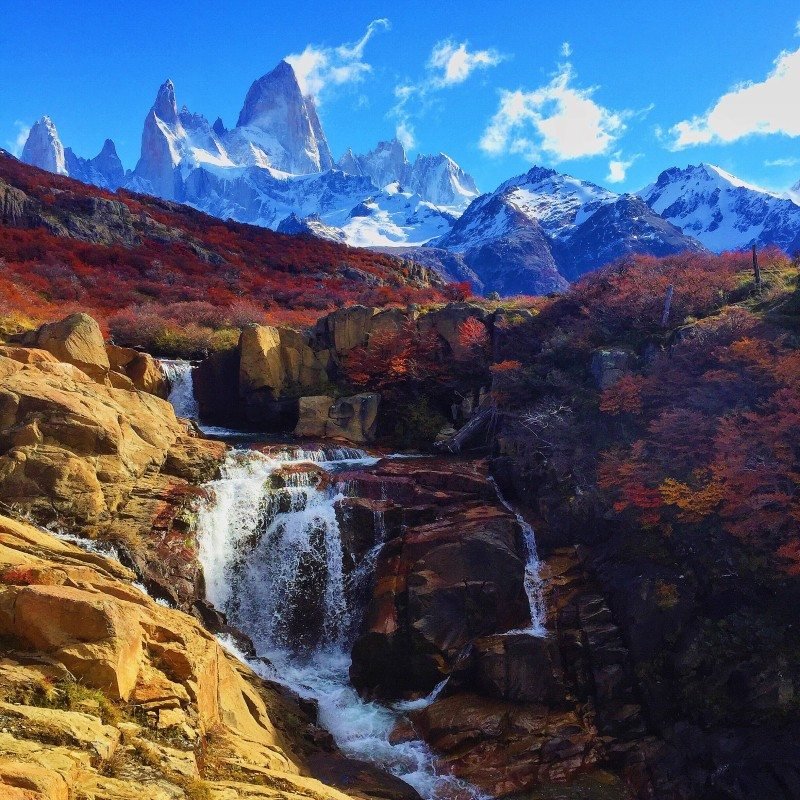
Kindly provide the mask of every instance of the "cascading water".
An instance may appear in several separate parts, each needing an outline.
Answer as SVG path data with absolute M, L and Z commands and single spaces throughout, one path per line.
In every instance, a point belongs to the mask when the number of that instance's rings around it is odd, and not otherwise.
M 500 502 L 508 511 L 514 515 L 522 531 L 527 553 L 524 578 L 524 584 L 530 609 L 531 625 L 525 632 L 542 638 L 548 634 L 545 626 L 546 614 L 546 606 L 544 598 L 544 586 L 541 574 L 541 563 L 539 559 L 533 528 L 511 505 L 504 497 L 493 478 L 490 478 Z
M 375 463 L 361 451 L 305 451 L 289 448 L 286 452 L 269 455 L 251 450 L 232 450 L 223 468 L 221 478 L 208 484 L 212 498 L 200 511 L 198 522 L 199 556 L 205 574 L 207 599 L 226 613 L 230 622 L 251 637 L 258 656 L 267 659 L 250 662 L 255 671 L 317 701 L 320 723 L 331 732 L 340 748 L 349 756 L 374 762 L 412 785 L 424 798 L 479 797 L 477 790 L 450 776 L 437 774 L 435 759 L 423 741 L 389 742 L 400 711 L 364 701 L 349 683 L 350 647 L 361 609 L 352 607 L 360 583 L 370 580 L 386 533 L 381 513 L 376 512 L 376 542 L 347 576 L 336 505 L 345 495 L 335 479 L 336 467 Z M 435 691 L 427 699 L 430 703 L 439 692 Z
M 168 399 L 173 406 L 177 416 L 195 420 L 199 419 L 199 407 L 194 395 L 192 372 L 192 367 L 189 361 L 161 359 L 160 363 L 170 383 L 170 393 Z

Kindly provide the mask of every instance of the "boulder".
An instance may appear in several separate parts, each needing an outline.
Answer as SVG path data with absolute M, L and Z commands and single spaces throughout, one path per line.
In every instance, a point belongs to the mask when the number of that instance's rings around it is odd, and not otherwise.
M 299 398 L 299 418 L 294 431 L 295 435 L 310 438 L 338 438 L 357 444 L 370 443 L 375 437 L 380 396 L 376 394 L 360 394 L 350 397 L 335 399 L 326 395 L 303 397 Z
M 33 340 L 23 342 L 48 351 L 60 361 L 76 366 L 95 380 L 103 380 L 110 369 L 110 362 L 106 351 L 102 333 L 98 324 L 93 318 L 84 313 L 75 313 L 60 321 L 43 325 L 35 332 L 28 336 Z
M 333 438 L 342 438 L 357 444 L 372 442 L 375 437 L 380 396 L 373 393 L 363 393 L 350 397 L 339 398 L 331 407 L 329 413 L 329 420 L 326 430 L 326 436 Z
M 334 403 L 334 398 L 326 395 L 301 397 L 299 401 L 299 417 L 298 422 L 294 430 L 294 434 L 301 437 L 314 438 L 326 438 L 328 425 L 330 421 L 330 410 Z
M 136 389 L 150 393 L 165 399 L 168 397 L 170 389 L 167 377 L 157 360 L 147 353 L 139 353 L 126 365 L 125 373 L 132 382 Z
M 134 575 L 117 563 L 66 543 L 41 530 L 0 516 L 0 631 L 7 656 L 0 664 L 4 698 L 0 702 L 0 797 L 18 800 L 65 800 L 74 796 L 102 800 L 172 800 L 188 796 L 245 800 L 281 796 L 304 800 L 349 800 L 330 783 L 339 785 L 353 796 L 413 800 L 417 794 L 375 769 L 344 758 L 316 723 L 308 708 L 288 691 L 263 681 L 225 650 L 192 617 L 159 605 L 131 584 Z M 313 757 L 325 754 L 317 768 Z M 329 785 L 311 776 L 319 773 Z M 51 700 L 42 703 L 43 691 Z
M 243 395 L 262 389 L 270 390 L 274 399 L 279 396 L 285 385 L 285 373 L 280 350 L 280 333 L 278 329 L 270 326 L 248 325 L 242 330 L 239 341 L 240 362 L 239 367 L 239 392 Z

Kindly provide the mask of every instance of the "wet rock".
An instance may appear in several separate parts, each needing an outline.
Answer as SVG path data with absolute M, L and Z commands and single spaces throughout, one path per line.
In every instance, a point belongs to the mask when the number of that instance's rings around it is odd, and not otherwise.
M 456 775 L 495 797 L 512 795 L 544 785 L 566 781 L 598 764 L 600 756 L 596 733 L 571 711 L 554 712 L 540 706 L 522 706 L 469 694 L 460 694 L 437 701 L 425 708 L 410 714 L 415 727 L 441 756 L 443 761 Z
M 551 708 L 564 707 L 566 689 L 564 685 L 558 641 L 553 637 L 539 637 L 524 633 L 511 633 L 482 638 L 475 641 L 472 652 L 473 685 L 486 696 L 515 703 L 529 703 L 546 705 Z
M 365 630 L 354 646 L 351 679 L 359 689 L 371 695 L 386 698 L 427 693 L 449 673 L 463 648 L 480 637 L 529 625 L 530 613 L 524 587 L 525 549 L 516 519 L 490 497 L 492 487 L 473 465 L 468 469 L 462 461 L 452 470 L 438 468 L 446 462 L 431 459 L 409 465 L 386 461 L 371 477 L 357 479 L 359 491 L 367 488 L 366 496 L 386 497 L 403 504 L 405 524 L 402 535 L 388 541 L 380 555 L 372 600 L 367 611 Z

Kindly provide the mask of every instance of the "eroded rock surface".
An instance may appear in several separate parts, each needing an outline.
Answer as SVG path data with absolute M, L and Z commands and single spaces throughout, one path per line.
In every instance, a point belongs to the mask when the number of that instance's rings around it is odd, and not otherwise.
M 203 797 L 225 800 L 252 798 L 304 798 L 342 800 L 348 796 L 311 776 L 317 772 L 346 787 L 351 797 L 414 798 L 413 791 L 375 769 L 340 757 L 305 705 L 280 688 L 264 682 L 228 653 L 191 617 L 157 604 L 130 583 L 134 575 L 120 564 L 61 541 L 36 528 L 0 516 L 0 634 L 3 644 L 0 672 L 0 795 L 17 800 L 68 800 L 76 797 L 109 800 Z
M 192 512 L 200 491 L 194 487 L 214 476 L 226 450 L 223 443 L 199 439 L 186 421 L 177 419 L 170 404 L 149 391 L 135 387 L 134 381 L 118 370 L 127 370 L 142 386 L 160 390 L 160 369 L 148 355 L 105 346 L 91 317 L 76 315 L 47 329 L 46 336 L 36 335 L 50 346 L 49 350 L 21 345 L 0 346 L 0 502 L 39 521 L 113 543 L 117 546 L 153 592 L 188 610 L 197 596 L 198 567 L 191 530 Z M 95 362 L 90 376 L 75 364 L 89 364 Z M 58 361 L 58 355 L 74 362 Z

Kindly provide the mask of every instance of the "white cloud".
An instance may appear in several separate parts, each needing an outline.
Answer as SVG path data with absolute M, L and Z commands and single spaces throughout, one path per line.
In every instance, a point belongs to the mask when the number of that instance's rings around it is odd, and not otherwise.
M 792 167 L 800 165 L 800 157 L 788 157 L 784 158 L 780 158 L 771 160 L 767 160 L 764 162 L 764 166 L 769 167 Z
M 415 145 L 416 141 L 414 128 L 407 119 L 401 119 L 396 126 L 396 137 L 406 150 L 412 149 Z
M 561 161 L 606 154 L 625 130 L 625 119 L 632 114 L 628 111 L 613 111 L 597 103 L 593 98 L 596 88 L 579 88 L 572 85 L 575 76 L 571 64 L 567 63 L 560 66 L 550 83 L 532 91 L 514 90 L 501 90 L 499 108 L 490 121 L 480 141 L 480 146 L 488 155 L 501 155 L 505 153 L 521 153 L 532 160 L 537 160 L 544 153 L 556 161 Z
M 606 180 L 610 183 L 620 183 L 624 181 L 626 177 L 628 169 L 640 158 L 642 154 L 636 154 L 625 160 L 621 151 L 616 151 L 609 163 L 609 171 Z
M 560 52 L 563 57 L 568 58 L 572 55 L 572 48 L 570 42 L 566 41 L 562 43 Z
M 764 80 L 759 82 L 746 82 L 735 86 L 716 101 L 706 113 L 678 123 L 670 129 L 671 139 L 670 148 L 675 150 L 706 143 L 729 143 L 753 134 L 782 134 L 792 137 L 800 136 L 800 114 L 797 107 L 796 99 L 800 94 L 800 49 L 792 52 L 783 51 L 774 62 L 774 68 Z
M 7 140 L 6 143 L 10 152 L 15 156 L 19 157 L 24 147 L 30 132 L 30 126 L 17 119 L 14 123 L 17 132 L 13 139 Z
M 420 116 L 433 93 L 465 82 L 475 71 L 495 66 L 503 60 L 504 56 L 493 48 L 482 50 L 470 50 L 467 42 L 456 43 L 451 38 L 435 43 L 425 67 L 425 73 L 419 81 L 395 85 L 394 93 L 397 101 L 394 107 L 390 110 L 389 115 L 397 119 L 396 134 L 399 141 L 408 149 L 414 146 L 416 140 L 412 117 Z
M 500 53 L 493 49 L 469 51 L 467 41 L 457 44 L 450 40 L 444 40 L 434 45 L 427 66 L 428 70 L 433 73 L 429 79 L 429 84 L 439 88 L 462 83 L 477 69 L 484 69 L 499 64 L 503 57 Z
M 364 53 L 367 43 L 377 31 L 390 29 L 389 19 L 382 18 L 371 21 L 363 35 L 357 42 L 344 44 L 335 47 L 311 45 L 307 45 L 302 53 L 288 55 L 285 59 L 293 68 L 303 94 L 313 96 L 318 102 L 321 94 L 331 86 L 361 81 L 372 69 L 371 65 L 364 60 Z

